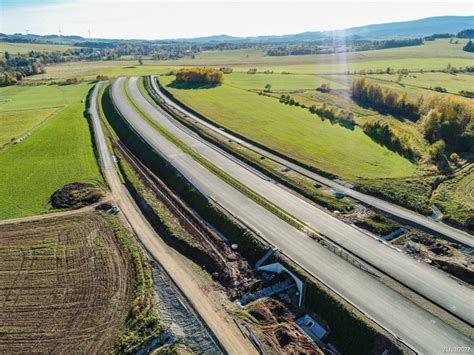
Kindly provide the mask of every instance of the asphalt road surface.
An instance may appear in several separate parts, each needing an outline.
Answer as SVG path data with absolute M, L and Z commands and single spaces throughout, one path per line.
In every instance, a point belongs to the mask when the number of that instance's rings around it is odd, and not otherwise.
M 118 78 L 112 86 L 113 99 L 118 109 L 134 130 L 140 134 L 142 138 L 179 170 L 191 183 L 205 195 L 211 196 L 225 208 L 243 220 L 269 242 L 278 248 L 297 263 L 386 329 L 403 340 L 407 344 L 419 352 L 430 354 L 442 353 L 445 346 L 471 346 L 471 340 L 429 313 L 378 281 L 373 277 L 339 257 L 280 219 L 224 182 L 215 175 L 203 167 L 162 136 L 145 121 L 129 102 L 124 92 L 124 78 Z M 140 106 L 144 108 L 147 106 L 136 96 L 137 79 L 133 79 L 130 84 L 132 95 Z M 200 153 L 202 142 L 195 140 L 189 145 Z M 153 116 L 160 121 L 169 121 L 152 106 L 155 111 Z M 266 180 L 259 178 L 259 184 L 264 185 Z M 232 161 L 230 162 L 249 172 L 245 168 Z M 238 173 L 237 178 L 246 184 Z M 471 301 L 465 299 L 466 304 Z
M 453 313 L 470 324 L 474 324 L 474 291 L 447 274 L 434 268 L 368 236 L 364 233 L 300 198 L 294 194 L 248 169 L 231 156 L 218 149 L 164 114 L 153 106 L 141 93 L 138 88 L 138 78 L 130 78 L 129 87 L 130 93 L 134 101 L 155 121 L 195 151 L 247 186 L 304 223 L 308 226 L 321 233 L 351 252 L 430 300 Z
M 226 314 L 224 310 L 209 300 L 205 293 L 199 286 L 200 282 L 193 273 L 189 271 L 189 265 L 185 264 L 181 259 L 177 258 L 157 234 L 140 211 L 120 179 L 116 170 L 107 146 L 106 140 L 101 126 L 99 112 L 97 108 L 97 95 L 100 86 L 100 82 L 94 89 L 91 99 L 90 111 L 92 118 L 95 136 L 103 172 L 108 183 L 114 198 L 124 216 L 149 253 L 160 263 L 175 283 L 228 353 L 233 354 L 257 354 L 255 348 L 243 337 L 230 318 Z
M 341 184 L 333 180 L 315 173 L 305 168 L 280 157 L 239 138 L 200 118 L 188 111 L 178 104 L 163 94 L 156 82 L 155 76 L 152 76 L 152 85 L 154 89 L 167 104 L 174 107 L 201 124 L 224 136 L 257 153 L 286 166 L 316 181 L 328 186 L 368 205 L 397 217 L 414 225 L 420 226 L 446 238 L 463 244 L 470 247 L 474 247 L 474 237 L 466 232 L 460 230 L 392 203 L 373 196 L 368 195 Z

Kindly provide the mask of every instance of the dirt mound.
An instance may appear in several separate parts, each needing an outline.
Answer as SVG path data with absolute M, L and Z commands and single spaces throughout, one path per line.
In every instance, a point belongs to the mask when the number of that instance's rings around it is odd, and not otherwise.
M 322 354 L 322 352 L 299 328 L 293 320 L 294 316 L 284 303 L 272 298 L 269 298 L 256 303 L 249 311 L 252 316 L 259 321 L 259 327 L 261 331 L 259 338 L 264 344 L 266 348 L 277 354 Z
M 74 183 L 68 184 L 53 193 L 50 199 L 51 205 L 55 208 L 78 208 L 92 204 L 100 200 L 104 195 L 104 191 L 97 187 L 92 184 L 86 183 Z

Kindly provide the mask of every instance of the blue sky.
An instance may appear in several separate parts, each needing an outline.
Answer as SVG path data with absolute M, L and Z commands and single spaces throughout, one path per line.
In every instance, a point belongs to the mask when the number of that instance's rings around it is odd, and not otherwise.
M 87 36 L 90 29 L 93 37 L 110 38 L 133 38 L 154 39 L 192 37 L 222 34 L 245 36 L 271 34 L 284 34 L 310 31 L 338 29 L 368 24 L 410 20 L 432 16 L 451 15 L 473 15 L 473 7 L 471 1 L 458 0 L 441 2 L 421 0 L 381 0 L 372 2 L 357 0 L 321 0 L 279 1 L 263 0 L 259 1 L 245 0 L 240 1 L 224 0 L 201 1 L 197 0 L 178 1 L 162 0 L 13 0 L 0 0 L 0 32 L 9 33 L 24 33 L 28 29 L 29 33 L 44 34 L 57 34 L 61 28 L 62 34 Z

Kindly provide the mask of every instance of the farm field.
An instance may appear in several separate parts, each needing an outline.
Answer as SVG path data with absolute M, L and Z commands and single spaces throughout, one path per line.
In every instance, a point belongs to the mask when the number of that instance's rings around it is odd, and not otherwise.
M 67 183 L 76 182 L 92 182 L 101 185 L 103 181 L 94 155 L 91 137 L 87 121 L 83 116 L 84 104 L 80 101 L 85 98 L 90 85 L 86 84 L 64 86 L 15 86 L 0 89 L 0 96 L 11 100 L 0 105 L 0 113 L 2 117 L 7 113 L 21 117 L 20 109 L 41 109 L 37 111 L 39 115 L 46 109 L 51 108 L 58 111 L 37 129 L 33 131 L 32 135 L 20 143 L 12 146 L 0 153 L 0 182 L 0 194 L 2 201 L 0 208 L 0 219 L 5 219 L 43 213 L 50 211 L 49 199 L 52 193 Z M 2 132 L 6 122 L 0 120 Z
M 133 269 L 130 261 L 122 251 L 113 229 L 103 217 L 96 213 L 87 213 L 65 218 L 54 218 L 18 224 L 3 225 L 0 231 L 0 300 L 2 307 L 0 314 L 0 353 L 103 353 L 110 350 L 123 326 L 131 300 Z
M 472 65 L 474 54 L 463 51 L 462 47 L 468 41 L 463 39 L 459 40 L 459 44 L 450 44 L 448 40 L 439 39 L 419 46 L 378 50 L 317 55 L 283 56 L 266 56 L 264 51 L 255 48 L 223 51 L 207 51 L 197 54 L 195 59 L 184 58 L 179 60 L 157 62 L 170 66 L 226 66 L 233 67 L 237 71 L 246 71 L 250 68 L 256 68 L 260 71 L 271 70 L 278 72 L 286 71 L 292 73 L 317 74 L 326 74 L 343 73 L 347 71 L 385 69 L 389 67 L 399 69 L 419 70 L 444 69 L 448 63 L 455 67 Z
M 137 60 L 128 60 L 124 56 L 123 60 L 91 62 L 84 61 L 58 64 L 46 66 L 46 73 L 25 78 L 24 82 L 44 82 L 59 81 L 75 77 L 86 80 L 93 80 L 99 74 L 111 77 L 159 74 L 184 66 L 210 66 L 219 67 L 226 66 L 234 68 L 234 72 L 246 73 L 249 68 L 257 68 L 260 73 L 266 70 L 273 70 L 275 74 L 283 72 L 288 72 L 292 74 L 342 74 L 348 71 L 385 69 L 390 66 L 396 70 L 405 68 L 411 70 L 443 70 L 449 64 L 456 67 L 472 65 L 474 54 L 461 50 L 466 40 L 459 40 L 459 44 L 449 44 L 448 40 L 440 39 L 420 46 L 368 51 L 317 55 L 287 56 L 266 56 L 264 50 L 255 48 L 218 51 L 205 51 L 198 53 L 194 59 L 188 58 L 158 61 L 152 60 L 144 60 L 144 64 L 140 66 Z
M 158 73 L 164 73 L 170 70 L 173 66 L 162 66 L 157 64 L 160 62 L 152 61 L 145 61 L 143 66 L 140 66 L 136 60 L 118 60 L 114 61 L 90 61 L 73 62 L 50 65 L 46 65 L 46 73 L 23 78 L 25 83 L 33 83 L 61 81 L 71 78 L 76 78 L 88 81 L 95 80 L 97 75 L 105 75 L 111 78 L 121 76 L 148 75 Z
M 440 93 L 430 89 L 430 88 L 439 87 L 447 89 L 448 93 L 455 94 L 462 90 L 467 90 L 474 87 L 474 75 L 461 73 L 454 74 L 442 73 L 418 73 L 411 75 L 402 78 L 401 82 L 397 84 L 397 75 L 381 74 L 383 75 L 368 75 L 367 77 L 380 85 L 391 88 L 398 91 L 406 91 L 413 96 L 425 95 L 423 96 L 443 95 Z
M 15 54 L 19 53 L 22 54 L 27 53 L 31 51 L 47 52 L 58 51 L 64 51 L 75 47 L 74 46 L 55 44 L 48 44 L 26 43 L 18 43 L 0 42 L 0 54 L 5 54 L 3 53 L 8 52 L 11 54 Z
M 310 114 L 308 110 L 281 104 L 276 99 L 262 96 L 224 84 L 219 87 L 204 89 L 179 89 L 171 87 L 167 87 L 178 99 L 226 128 L 239 133 L 267 146 L 312 166 L 347 179 L 354 179 L 360 176 L 373 178 L 388 177 L 402 177 L 409 176 L 415 173 L 416 165 L 390 150 L 375 143 L 357 127 L 352 130 L 337 125 L 333 125 L 328 121 L 322 121 L 318 116 Z M 168 85 L 174 80 L 173 76 L 159 77 L 163 85 Z
M 24 110 L 0 111 L 0 149 L 11 141 L 20 137 L 36 127 L 37 127 L 46 121 L 60 109 L 53 107 L 51 108 Z

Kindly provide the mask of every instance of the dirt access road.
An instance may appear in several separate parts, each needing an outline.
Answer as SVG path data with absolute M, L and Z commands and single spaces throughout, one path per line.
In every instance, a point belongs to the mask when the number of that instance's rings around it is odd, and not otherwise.
M 102 169 L 113 196 L 123 215 L 147 250 L 163 267 L 184 294 L 201 317 L 217 338 L 225 350 L 231 354 L 257 354 L 256 349 L 242 335 L 234 324 L 231 318 L 221 306 L 214 303 L 208 298 L 196 276 L 183 261 L 175 257 L 170 249 L 159 236 L 141 213 L 120 179 L 110 156 L 100 121 L 100 117 L 97 107 L 97 96 L 101 83 L 98 83 L 94 89 L 91 99 L 90 111 L 94 127 L 94 131 L 101 162 Z

